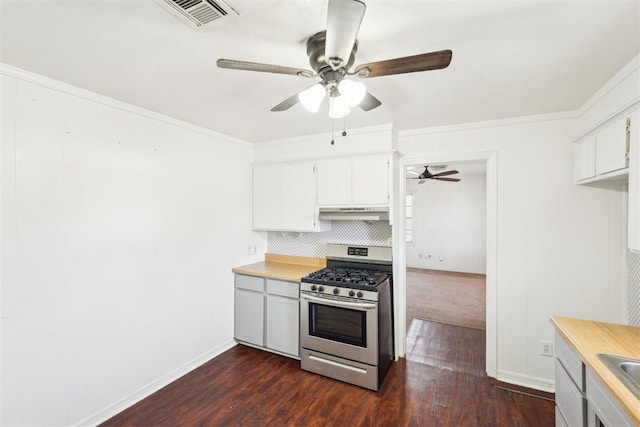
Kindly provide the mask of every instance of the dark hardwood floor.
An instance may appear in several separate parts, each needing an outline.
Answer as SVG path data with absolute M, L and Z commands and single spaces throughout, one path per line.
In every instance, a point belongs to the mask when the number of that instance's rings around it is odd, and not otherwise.
M 554 426 L 554 405 L 552 401 L 528 396 L 492 386 L 485 372 L 485 331 L 416 319 L 408 332 L 407 357 L 393 364 L 377 393 L 300 370 L 298 361 L 241 345 L 236 346 L 102 424 L 103 426 L 381 426 Z

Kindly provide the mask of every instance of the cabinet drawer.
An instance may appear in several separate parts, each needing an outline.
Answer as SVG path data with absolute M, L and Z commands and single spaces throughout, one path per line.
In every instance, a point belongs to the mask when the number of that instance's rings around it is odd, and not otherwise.
M 566 422 L 570 426 L 583 426 L 585 417 L 585 400 L 582 393 L 578 390 L 567 372 L 556 358 L 555 374 L 556 380 L 555 388 L 556 404 L 557 408 Z
M 564 367 L 569 376 L 576 386 L 581 392 L 585 392 L 585 383 L 584 366 L 581 360 L 572 349 L 560 335 L 556 332 L 555 337 L 555 342 L 556 356 Z
M 235 287 L 238 289 L 243 289 L 255 291 L 260 292 L 264 292 L 264 280 L 262 277 L 250 276 L 246 275 L 236 274 L 235 279 Z
M 267 289 L 267 293 L 277 295 L 294 298 L 299 298 L 299 284 L 294 282 L 283 281 L 271 279 L 267 279 L 266 282 Z

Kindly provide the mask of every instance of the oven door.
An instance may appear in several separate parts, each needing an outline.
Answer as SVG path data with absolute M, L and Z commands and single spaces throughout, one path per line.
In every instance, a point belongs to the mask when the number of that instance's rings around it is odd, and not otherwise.
M 378 365 L 378 351 L 377 347 L 378 325 L 377 303 L 364 301 L 349 301 L 342 299 L 321 297 L 305 293 L 301 293 L 300 305 L 301 329 L 300 333 L 301 347 L 307 349 L 367 364 Z

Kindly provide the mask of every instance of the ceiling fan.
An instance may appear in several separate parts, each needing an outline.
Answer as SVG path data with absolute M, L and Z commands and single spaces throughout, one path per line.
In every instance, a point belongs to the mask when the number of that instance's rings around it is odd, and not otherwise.
M 451 61 L 452 50 L 444 50 L 404 57 L 362 64 L 352 69 L 358 47 L 357 35 L 366 9 L 365 4 L 359 0 L 328 0 L 327 28 L 309 37 L 307 41 L 307 53 L 312 70 L 228 59 L 217 59 L 217 66 L 221 68 L 293 75 L 305 78 L 319 77 L 321 81 L 291 96 L 272 108 L 271 111 L 285 111 L 299 102 L 311 112 L 317 112 L 327 93 L 329 94 L 329 115 L 333 118 L 341 118 L 350 113 L 350 107 L 358 106 L 366 112 L 382 105 L 381 101 L 367 91 L 364 83 L 351 79 L 352 76 L 359 79 L 447 68 Z
M 433 174 L 428 170 L 428 166 L 425 166 L 425 170 L 420 174 L 412 170 L 406 171 L 418 176 L 410 178 L 408 179 L 416 179 L 420 180 L 417 184 L 423 184 L 428 179 L 444 181 L 458 182 L 461 180 L 458 178 L 449 178 L 446 176 L 460 173 L 456 170 L 452 170 L 440 172 Z

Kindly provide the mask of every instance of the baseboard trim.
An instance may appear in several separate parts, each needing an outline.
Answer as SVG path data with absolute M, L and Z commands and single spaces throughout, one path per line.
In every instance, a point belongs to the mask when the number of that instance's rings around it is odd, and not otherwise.
M 235 346 L 236 342 L 232 339 L 198 356 L 165 375 L 143 386 L 132 393 L 98 411 L 73 425 L 78 427 L 91 426 L 95 426 L 105 421 L 152 394 L 181 377 L 217 356 Z
M 507 388 L 516 392 L 518 387 L 528 389 L 527 393 L 533 395 L 536 393 L 544 395 L 544 393 L 551 394 L 555 393 L 555 385 L 554 381 L 541 378 L 532 377 L 506 371 L 501 371 L 499 370 L 495 379 L 492 380 L 501 383 L 501 388 Z
M 506 390 L 533 397 L 551 401 L 555 401 L 555 394 L 548 392 L 513 384 L 498 380 L 493 378 L 489 378 L 489 381 L 492 386 L 497 388 Z
M 454 271 L 444 270 L 429 269 L 413 267 L 407 267 L 407 271 L 420 274 L 437 274 L 454 276 L 463 277 L 471 277 L 486 278 L 486 274 L 482 273 L 474 273 Z

